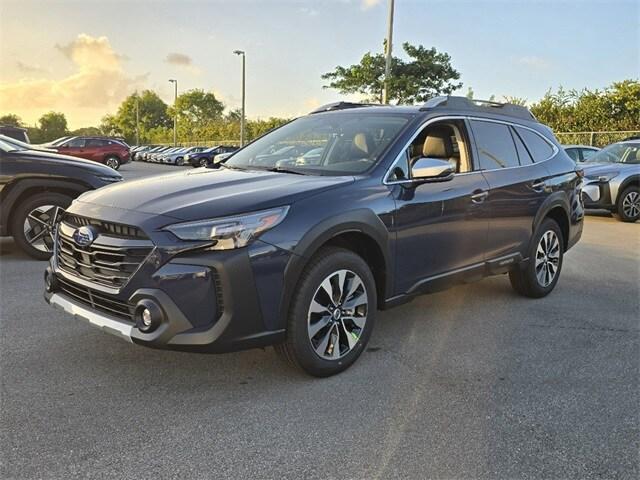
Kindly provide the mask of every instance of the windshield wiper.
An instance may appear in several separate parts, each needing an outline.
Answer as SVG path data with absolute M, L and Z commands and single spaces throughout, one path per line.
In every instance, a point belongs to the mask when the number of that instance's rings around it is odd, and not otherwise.
M 273 172 L 286 173 L 302 175 L 307 175 L 309 174 L 296 170 L 290 169 L 286 167 L 282 167 L 280 166 L 278 167 L 274 167 L 263 169 L 266 171 Z

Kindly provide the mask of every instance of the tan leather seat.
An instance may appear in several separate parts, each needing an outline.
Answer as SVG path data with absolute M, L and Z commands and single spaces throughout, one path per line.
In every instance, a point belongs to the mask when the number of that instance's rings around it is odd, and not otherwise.
M 373 150 L 373 144 L 368 134 L 363 132 L 360 132 L 354 135 L 351 148 L 351 158 L 354 159 L 369 158 Z
M 452 134 L 449 128 L 443 127 L 436 127 L 429 130 L 424 142 L 422 154 L 424 157 L 440 159 L 449 162 L 458 172 L 459 159 L 455 154 L 452 141 Z

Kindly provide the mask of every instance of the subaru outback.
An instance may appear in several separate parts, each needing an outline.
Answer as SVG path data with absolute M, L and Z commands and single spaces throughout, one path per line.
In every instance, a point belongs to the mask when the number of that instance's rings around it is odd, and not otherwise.
M 377 311 L 407 302 L 417 295 L 497 274 L 507 274 L 516 292 L 534 299 L 549 294 L 558 282 L 565 252 L 579 240 L 582 230 L 581 172 L 558 144 L 550 129 L 539 123 L 525 107 L 440 96 L 422 106 L 408 107 L 340 103 L 328 105 L 278 128 L 244 147 L 221 165 L 113 185 L 79 197 L 62 216 L 56 232 L 55 253 L 45 274 L 45 298 L 50 304 L 130 342 L 154 348 L 201 352 L 222 352 L 272 345 L 287 361 L 315 376 L 328 376 L 346 369 L 359 357 L 371 337 Z

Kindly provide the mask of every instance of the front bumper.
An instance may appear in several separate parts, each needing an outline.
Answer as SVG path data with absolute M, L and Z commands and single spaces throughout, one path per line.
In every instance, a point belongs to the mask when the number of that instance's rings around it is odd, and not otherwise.
M 274 279 L 282 278 L 289 256 L 288 252 L 258 241 L 249 248 L 225 252 L 198 251 L 173 257 L 160 266 L 155 263 L 159 257 L 156 251 L 118 292 L 83 280 L 60 268 L 53 257 L 47 272 L 53 279 L 44 295 L 48 303 L 108 333 L 137 344 L 153 348 L 187 351 L 217 353 L 267 346 L 284 340 L 284 330 L 279 313 L 282 282 Z M 136 307 L 144 301 L 152 301 L 161 309 L 162 321 L 153 331 L 145 332 L 136 321 Z
M 592 181 L 586 181 L 582 188 L 582 196 L 585 208 L 596 209 L 612 209 L 613 205 L 609 183 L 605 182 L 590 180 Z

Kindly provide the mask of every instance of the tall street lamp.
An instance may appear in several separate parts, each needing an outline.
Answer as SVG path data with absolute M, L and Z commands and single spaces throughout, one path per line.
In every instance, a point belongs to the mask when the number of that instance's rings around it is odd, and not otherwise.
M 245 114 L 245 52 L 241 50 L 234 50 L 234 54 L 242 56 L 242 101 L 241 114 L 240 137 L 240 147 L 244 146 L 245 136 L 245 123 L 246 119 Z
M 178 84 L 177 79 L 169 79 L 169 82 L 174 84 L 174 121 L 173 136 L 173 140 L 174 146 L 177 146 L 177 112 L 176 108 L 177 96 L 177 86 Z

